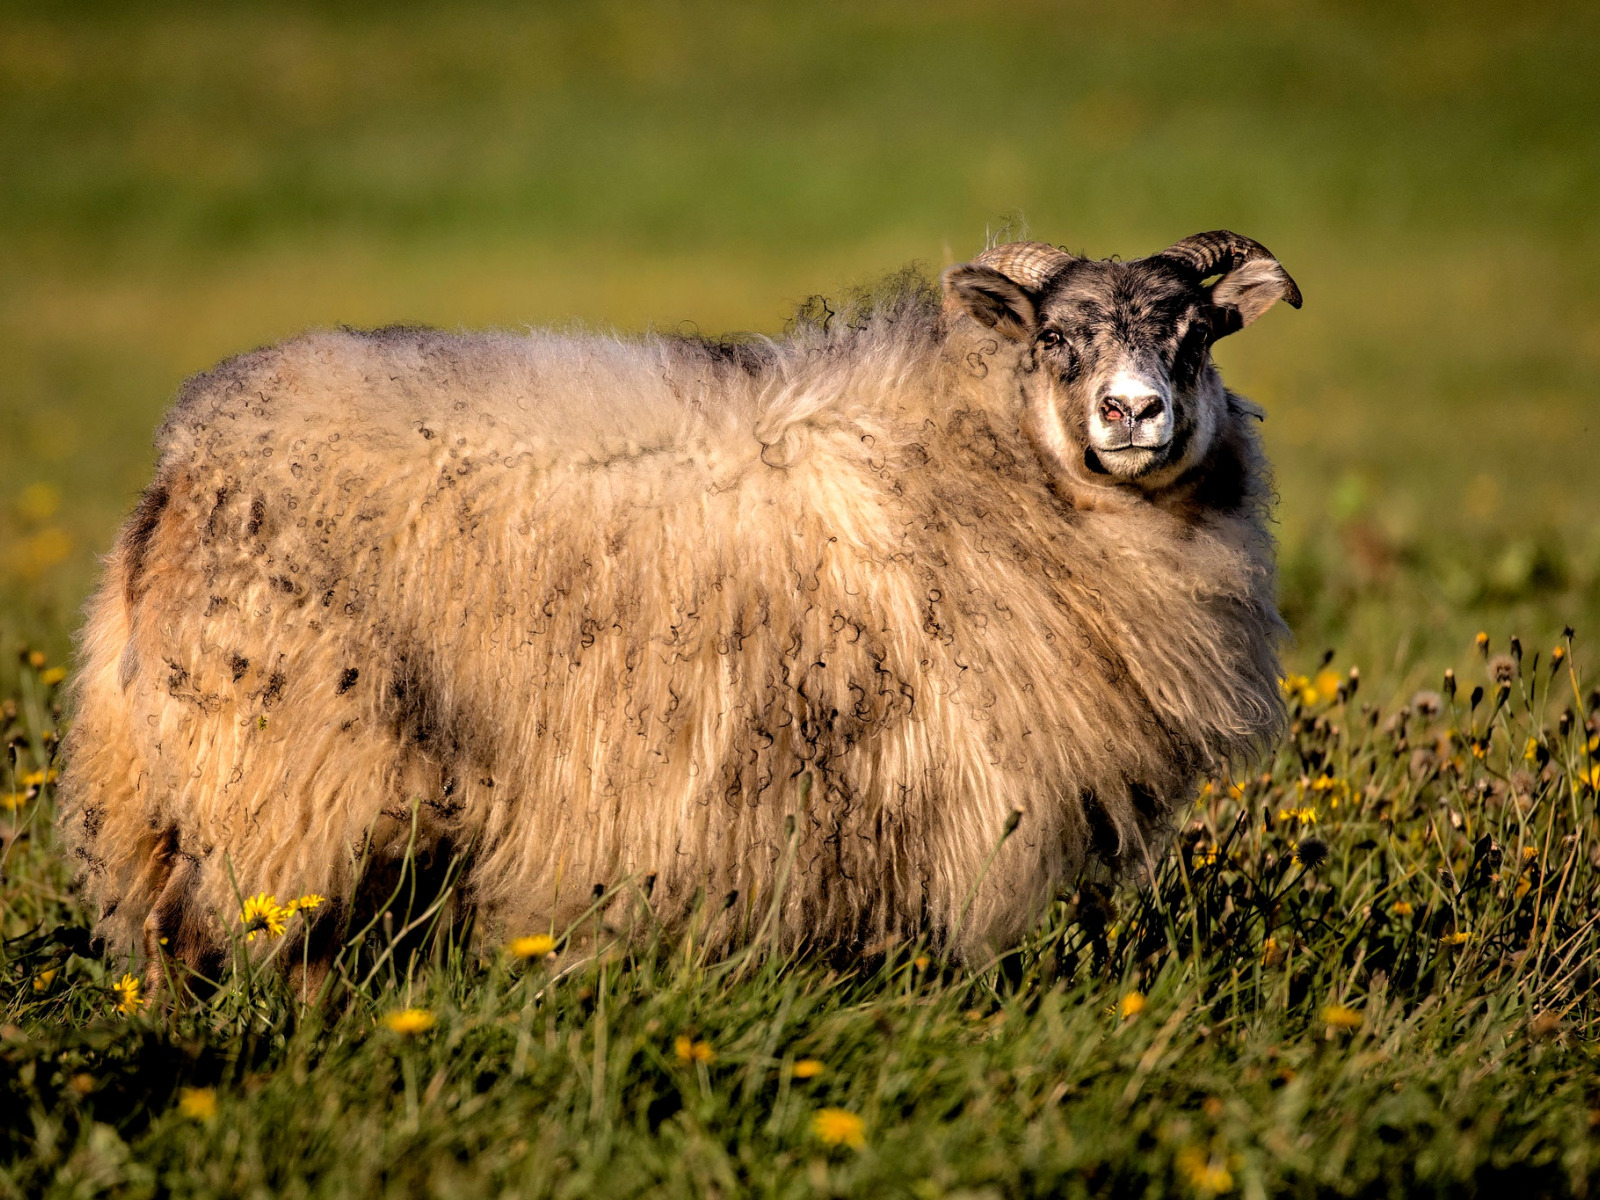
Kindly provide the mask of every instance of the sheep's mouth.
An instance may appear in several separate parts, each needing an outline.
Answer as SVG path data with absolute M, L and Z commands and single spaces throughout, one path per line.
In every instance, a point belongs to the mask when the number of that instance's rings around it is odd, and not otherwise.
M 1083 460 L 1086 469 L 1093 474 L 1125 479 L 1136 478 L 1157 468 L 1164 463 L 1171 442 L 1155 446 L 1126 445 L 1118 447 L 1089 447 L 1085 449 Z

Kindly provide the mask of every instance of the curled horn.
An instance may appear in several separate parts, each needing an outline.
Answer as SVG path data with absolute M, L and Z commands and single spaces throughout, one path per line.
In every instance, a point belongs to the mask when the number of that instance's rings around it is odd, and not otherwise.
M 1075 260 L 1074 256 L 1050 244 L 1030 241 L 1018 241 L 995 246 L 981 253 L 973 260 L 974 264 L 994 270 L 1027 289 L 1037 291 Z
M 1250 238 L 1225 230 L 1216 230 L 1186 237 L 1153 257 L 1174 261 L 1189 269 L 1200 279 L 1230 271 L 1250 261 L 1264 259 L 1277 260 L 1267 248 Z M 1301 308 L 1302 298 L 1297 286 L 1286 272 L 1282 275 L 1288 286 L 1282 298 L 1294 308 Z

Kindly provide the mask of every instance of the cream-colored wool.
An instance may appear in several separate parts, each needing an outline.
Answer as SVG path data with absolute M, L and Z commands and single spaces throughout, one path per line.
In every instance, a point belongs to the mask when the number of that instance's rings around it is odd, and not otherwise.
M 498 934 L 559 929 L 593 903 L 593 885 L 631 881 L 670 928 L 702 898 L 733 898 L 716 936 L 734 942 L 761 923 L 784 873 L 779 930 L 785 945 L 849 945 L 926 932 L 968 954 L 1013 940 L 1094 856 L 1142 862 L 1207 765 L 1251 752 L 1280 722 L 1265 472 L 1245 405 L 1228 395 L 1225 440 L 1247 471 L 1244 503 L 1223 512 L 1133 494 L 1075 505 L 1026 429 L 1029 353 L 909 285 L 855 316 L 777 341 L 722 347 L 673 338 L 550 333 L 457 335 L 414 329 L 320 332 L 231 360 L 188 382 L 160 434 L 157 478 L 118 541 L 84 631 L 60 822 L 115 947 L 159 944 L 195 963 L 215 953 L 244 893 L 317 894 L 348 902 L 363 852 L 395 853 L 419 812 L 421 839 L 469 849 L 465 893 Z M 984 871 L 1015 810 L 1021 823 Z

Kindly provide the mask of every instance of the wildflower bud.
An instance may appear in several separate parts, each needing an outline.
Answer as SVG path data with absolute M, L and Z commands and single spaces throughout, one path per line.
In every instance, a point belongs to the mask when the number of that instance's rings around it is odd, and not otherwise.
M 1564 661 L 1566 656 L 1566 648 L 1558 645 L 1552 649 L 1550 661 L 1551 671 L 1552 675 L 1556 672 Z
M 1523 654 L 1522 645 L 1518 636 L 1514 635 L 1510 638 L 1510 655 L 1520 664 Z
M 1004 828 L 1003 839 L 1008 838 L 1017 828 L 1023 816 L 1021 810 L 1014 810 L 1009 814 Z
M 1561 736 L 1565 737 L 1570 731 L 1572 727 L 1574 719 L 1573 713 L 1570 707 L 1562 712 L 1558 720 L 1558 729 Z
M 1319 671 L 1327 667 L 1334 657 L 1336 652 L 1333 648 L 1328 648 L 1323 654 L 1318 669 Z
M 1484 689 L 1480 686 L 1475 686 L 1470 697 L 1470 708 L 1473 712 L 1481 702 L 1484 694 Z
M 1575 636 L 1575 630 L 1569 625 L 1565 625 L 1563 632 L 1563 639 L 1570 643 Z
M 1481 655 L 1487 658 L 1489 650 L 1490 641 L 1488 633 L 1484 631 L 1480 631 L 1476 636 L 1474 640 L 1476 648 Z
M 1447 699 L 1453 702 L 1456 692 L 1456 677 L 1453 669 L 1446 669 L 1444 673 L 1443 690 Z
M 594 899 L 598 900 L 603 897 L 606 891 L 606 885 L 602 882 L 596 882 L 592 887 L 592 894 Z

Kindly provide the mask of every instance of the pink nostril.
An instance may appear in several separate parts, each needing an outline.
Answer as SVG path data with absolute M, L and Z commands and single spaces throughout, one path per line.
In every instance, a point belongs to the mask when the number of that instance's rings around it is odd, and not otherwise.
M 1137 424 L 1160 418 L 1165 408 L 1160 396 L 1141 396 L 1136 399 L 1122 396 L 1113 396 L 1103 399 L 1100 408 L 1101 417 L 1108 423 L 1117 423 L 1127 421 Z

